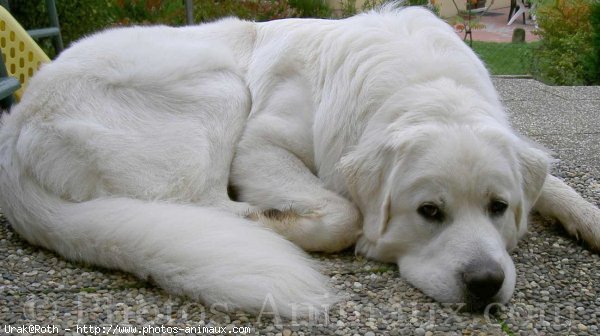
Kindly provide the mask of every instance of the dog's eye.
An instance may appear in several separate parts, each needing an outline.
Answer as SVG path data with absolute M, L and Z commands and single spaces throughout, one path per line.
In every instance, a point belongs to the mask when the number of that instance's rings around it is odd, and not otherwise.
M 488 207 L 489 214 L 493 217 L 498 217 L 502 216 L 505 212 L 507 210 L 508 206 L 507 202 L 506 202 L 502 200 L 494 200 L 492 201 L 491 201 Z
M 432 203 L 422 203 L 424 204 L 420 205 L 417 211 L 422 217 L 429 221 L 442 222 L 444 218 L 444 215 L 441 209 L 436 205 Z

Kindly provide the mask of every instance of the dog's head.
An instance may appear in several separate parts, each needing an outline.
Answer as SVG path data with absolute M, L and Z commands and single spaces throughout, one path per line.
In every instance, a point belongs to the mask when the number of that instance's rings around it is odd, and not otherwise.
M 540 192 L 548 171 L 548 156 L 503 126 L 484 122 L 470 125 L 428 121 L 407 126 L 405 122 L 392 123 L 384 129 L 366 130 L 359 145 L 342 159 L 342 167 L 348 182 L 348 189 L 364 215 L 363 234 L 356 246 L 357 252 L 378 260 L 397 263 L 402 277 L 439 302 L 469 302 L 475 309 L 493 302 L 507 302 L 512 295 L 516 278 L 514 265 L 507 251 L 515 247 L 519 238 L 526 232 L 528 215 Z

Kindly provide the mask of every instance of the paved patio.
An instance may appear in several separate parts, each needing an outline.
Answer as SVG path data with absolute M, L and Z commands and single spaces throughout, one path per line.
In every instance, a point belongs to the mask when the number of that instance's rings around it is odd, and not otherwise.
M 533 33 L 536 28 L 535 21 L 528 18 L 525 19 L 525 24 L 523 24 L 522 16 L 515 20 L 511 26 L 507 25 L 508 21 L 508 14 L 511 7 L 505 7 L 503 8 L 491 10 L 485 13 L 481 18 L 479 22 L 485 25 L 485 28 L 473 30 L 472 34 L 474 41 L 503 42 L 511 42 L 514 29 L 519 28 L 524 29 L 526 33 L 525 36 L 527 42 L 538 41 L 539 37 Z M 458 33 L 461 38 L 464 37 L 464 32 L 462 33 Z
M 189 326 L 208 326 L 232 328 L 246 326 L 251 328 L 250 334 L 271 335 L 507 335 L 598 335 L 600 312 L 600 257 L 566 235 L 561 228 L 534 216 L 530 233 L 513 254 L 518 274 L 515 294 L 511 302 L 494 315 L 484 315 L 456 312 L 459 306 L 435 303 L 401 279 L 395 266 L 369 261 L 354 256 L 351 251 L 334 255 L 315 255 L 322 263 L 324 273 L 330 276 L 332 285 L 346 297 L 332 310 L 328 320 L 298 321 L 281 321 L 268 316 L 257 317 L 240 312 L 226 314 L 183 298 L 170 296 L 159 289 L 123 273 L 67 262 L 51 252 L 31 246 L 17 236 L 4 219 L 0 225 L 0 329 L 7 325 L 57 325 L 61 334 L 76 335 L 77 326 Z M 596 205 L 600 205 L 600 87 L 550 87 L 530 79 L 495 78 L 495 83 L 505 103 L 514 127 L 556 152 L 556 157 L 561 159 L 554 171 Z

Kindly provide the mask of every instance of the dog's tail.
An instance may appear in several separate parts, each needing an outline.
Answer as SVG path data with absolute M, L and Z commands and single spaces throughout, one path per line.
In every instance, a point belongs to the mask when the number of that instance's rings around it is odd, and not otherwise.
M 600 251 L 600 209 L 596 206 L 583 199 L 578 193 L 561 180 L 549 174 L 543 186 L 541 194 L 534 207 L 536 211 L 545 216 L 556 218 L 570 234 L 579 239 L 583 239 L 593 250 Z
M 309 316 L 323 311 L 336 300 L 327 287 L 325 277 L 315 270 L 315 266 L 304 252 L 280 236 L 256 223 L 219 210 L 190 205 L 145 201 L 128 198 L 106 198 L 77 203 L 63 199 L 43 188 L 26 168 L 20 167 L 19 158 L 13 153 L 16 145 L 16 136 L 12 137 L 2 128 L 0 135 L 0 206 L 16 231 L 31 243 L 53 250 L 69 259 L 130 272 L 143 279 L 149 279 L 172 293 L 188 295 L 218 309 L 240 309 L 257 313 L 266 312 L 283 316 Z

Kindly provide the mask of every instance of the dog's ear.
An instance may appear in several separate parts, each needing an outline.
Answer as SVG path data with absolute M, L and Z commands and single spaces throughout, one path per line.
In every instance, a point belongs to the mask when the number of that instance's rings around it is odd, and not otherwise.
M 544 150 L 531 145 L 531 143 L 525 142 L 522 147 L 518 150 L 518 156 L 520 171 L 522 179 L 522 185 L 523 197 L 520 211 L 518 213 L 517 223 L 519 236 L 521 236 L 527 231 L 527 222 L 529 213 L 540 195 L 541 191 L 549 171 L 550 157 Z
M 376 242 L 385 231 L 389 219 L 390 199 L 390 178 L 396 169 L 394 165 L 398 165 L 398 148 L 375 142 L 381 137 L 374 137 L 362 142 L 342 158 L 339 167 L 345 176 L 348 190 L 352 198 L 362 212 L 363 218 L 363 233 L 369 241 Z

